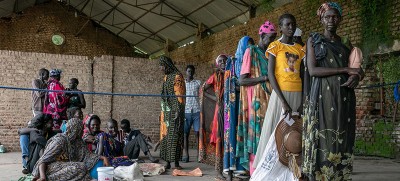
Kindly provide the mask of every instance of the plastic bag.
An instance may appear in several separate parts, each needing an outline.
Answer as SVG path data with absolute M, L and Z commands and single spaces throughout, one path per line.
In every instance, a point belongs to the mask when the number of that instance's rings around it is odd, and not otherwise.
M 114 171 L 114 177 L 117 179 L 125 181 L 143 181 L 144 179 L 144 177 L 142 171 L 141 171 L 139 166 L 138 163 L 135 163 L 130 166 L 118 166 Z

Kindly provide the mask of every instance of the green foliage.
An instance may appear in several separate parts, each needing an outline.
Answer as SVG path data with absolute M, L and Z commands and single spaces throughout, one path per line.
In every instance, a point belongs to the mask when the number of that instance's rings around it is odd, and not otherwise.
M 395 146 L 392 142 L 393 138 L 392 134 L 394 130 L 394 123 L 391 122 L 391 120 L 379 120 L 373 125 L 371 134 L 364 134 L 361 136 L 371 136 L 369 140 L 362 137 L 356 139 L 355 147 L 354 151 L 356 155 L 371 156 L 378 156 L 390 158 L 394 158 L 396 155 L 396 151 Z
M 381 68 L 383 79 L 385 83 L 395 83 L 399 81 L 400 81 L 400 71 L 398 70 L 400 67 L 400 57 L 398 56 L 393 56 L 391 57 L 390 57 L 382 63 L 382 68 Z M 392 86 L 385 88 L 385 97 L 387 105 L 385 108 L 385 115 L 389 117 L 392 117 L 394 113 L 394 107 L 395 103 L 393 91 L 394 91 Z
M 276 1 L 274 0 L 261 0 L 260 5 L 260 6 L 265 12 L 269 12 L 273 10 L 275 8 L 271 5 Z
M 361 17 L 362 21 L 362 47 L 364 54 L 368 56 L 370 52 L 374 51 L 378 48 L 379 44 L 386 44 L 393 40 L 392 33 L 390 29 L 390 22 L 392 13 L 391 8 L 391 4 L 392 4 L 390 0 L 355 0 L 360 6 L 359 16 Z
M 392 83 L 400 81 L 400 70 L 399 72 L 400 64 L 400 57 L 396 56 L 392 56 L 394 57 L 390 57 L 387 61 L 386 59 L 382 64 L 382 72 L 384 80 L 384 82 L 388 83 Z

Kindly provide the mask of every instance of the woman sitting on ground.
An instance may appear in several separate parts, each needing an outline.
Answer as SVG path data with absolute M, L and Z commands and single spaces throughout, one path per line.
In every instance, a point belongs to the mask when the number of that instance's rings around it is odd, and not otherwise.
M 96 115 L 92 115 L 89 120 L 88 123 L 88 128 L 84 133 L 83 137 L 82 137 L 85 143 L 87 144 L 89 151 L 94 153 L 97 148 L 98 139 L 96 140 L 97 135 L 103 132 L 103 131 L 100 130 L 101 121 L 99 117 Z
M 99 133 L 96 137 L 96 140 L 98 140 L 97 147 L 95 153 L 99 155 L 102 155 L 110 159 L 115 158 L 113 157 L 123 156 L 123 144 L 117 140 L 118 128 L 118 124 L 116 120 L 112 119 L 110 119 L 107 123 L 107 133 L 103 132 Z
M 44 152 L 40 159 L 37 162 L 32 173 L 35 178 L 34 180 L 42 181 L 49 180 L 67 180 L 71 181 L 80 180 L 89 180 L 93 178 L 97 179 L 97 175 L 96 168 L 102 166 L 108 166 L 109 162 L 105 157 L 90 153 L 85 147 L 85 144 L 81 138 L 82 137 L 83 125 L 79 119 L 73 118 L 68 121 L 67 124 L 66 132 L 58 134 L 50 139 L 47 144 Z

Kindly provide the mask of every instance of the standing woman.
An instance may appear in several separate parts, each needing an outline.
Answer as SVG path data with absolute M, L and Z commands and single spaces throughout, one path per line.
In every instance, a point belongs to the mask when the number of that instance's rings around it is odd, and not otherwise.
M 254 46 L 254 43 L 249 43 L 249 46 L 242 50 L 242 55 L 243 62 L 241 66 L 241 70 L 239 72 L 240 77 L 239 81 L 240 85 L 240 108 L 237 139 L 238 139 L 237 148 L 237 156 L 240 160 L 240 164 L 252 174 L 255 168 L 252 164 L 257 153 L 257 149 L 261 134 L 261 130 L 267 108 L 271 90 L 270 86 L 269 86 L 267 73 L 268 65 L 267 59 L 264 55 L 270 43 L 273 42 L 276 37 L 276 30 L 274 25 L 269 21 L 267 21 L 259 27 L 259 41 L 257 46 Z
M 166 97 L 162 97 L 161 105 L 162 109 L 161 118 L 161 127 L 163 127 L 161 135 L 162 135 L 161 142 L 160 157 L 167 162 L 166 169 L 170 169 L 171 167 L 170 162 L 175 162 L 175 169 L 181 169 L 179 162 L 182 155 L 184 119 L 185 115 L 184 113 L 185 107 L 185 97 L 177 97 L 165 96 L 166 95 L 185 95 L 185 84 L 183 76 L 175 66 L 170 58 L 165 56 L 161 56 L 159 60 L 161 70 L 165 73 L 162 89 L 162 94 Z
M 61 75 L 62 71 L 59 69 L 52 69 L 49 74 L 50 75 L 50 79 L 48 80 L 48 84 L 47 89 L 53 91 L 58 91 L 56 92 L 47 92 L 45 96 L 45 100 L 44 104 L 43 111 L 46 114 L 51 114 L 53 119 L 53 130 L 57 130 L 61 128 L 62 120 L 68 120 L 66 112 L 68 104 L 68 98 L 63 91 L 65 90 L 64 86 L 60 83 Z
M 353 150 L 355 138 L 355 113 L 356 99 L 353 87 L 358 86 L 358 80 L 363 77 L 362 68 L 348 68 L 349 57 L 351 48 L 342 43 L 342 38 L 335 33 L 342 19 L 342 10 L 338 4 L 330 2 L 321 5 L 317 12 L 324 29 L 323 34 L 317 33 L 312 33 L 307 42 L 307 66 L 311 79 L 311 89 L 305 104 L 303 131 L 303 155 L 302 170 L 309 180 L 351 180 L 351 176 L 353 160 Z M 351 75 L 358 75 L 347 85 L 343 85 Z
M 216 172 L 217 172 L 216 180 L 225 180 L 225 178 L 222 174 L 223 168 L 223 158 L 224 130 L 224 103 L 223 99 L 224 95 L 224 76 L 225 66 L 228 59 L 227 55 L 222 54 L 217 57 L 216 62 L 216 70 L 203 85 L 203 90 L 202 92 L 203 96 L 213 100 L 216 102 L 213 117 L 211 124 L 206 123 L 204 112 L 202 114 L 201 126 L 201 130 L 199 139 L 199 160 L 203 162 L 209 161 L 214 162 Z M 210 88 L 212 88 L 215 95 L 211 95 L 207 90 Z M 204 111 L 204 105 L 202 105 L 203 109 Z
M 301 108 L 302 96 L 302 82 L 300 76 L 300 67 L 305 54 L 301 45 L 293 42 L 293 38 L 296 28 L 296 18 L 291 14 L 284 14 L 279 17 L 279 26 L 283 36 L 279 39 L 271 43 L 268 48 L 266 53 L 268 56 L 268 78 L 273 89 L 268 105 L 264 120 L 260 139 L 255 159 L 253 163 L 253 167 L 257 167 L 258 163 L 264 158 L 262 157 L 268 142 L 277 124 L 280 120 L 281 115 L 291 116 L 292 111 L 299 112 Z

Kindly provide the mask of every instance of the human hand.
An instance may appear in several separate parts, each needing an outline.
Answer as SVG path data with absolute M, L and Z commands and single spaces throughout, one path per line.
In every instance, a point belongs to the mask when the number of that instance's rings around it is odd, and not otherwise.
M 357 75 L 361 77 L 363 77 L 364 72 L 363 71 L 361 68 L 346 68 L 346 70 L 347 74 L 352 75 Z
M 35 177 L 31 180 L 34 181 L 46 181 L 46 178 L 44 177 L 39 177 L 41 178 Z
M 359 83 L 360 79 L 361 78 L 357 75 L 351 75 L 347 81 L 343 84 L 340 86 L 345 87 L 351 88 L 353 89 L 357 87 Z
M 284 111 L 282 115 L 285 115 L 285 119 L 289 114 L 289 119 L 291 116 L 292 110 L 290 106 L 289 106 L 287 102 L 286 101 L 283 105 L 283 107 Z
M 262 76 L 261 79 L 262 77 L 261 82 L 267 82 L 268 80 L 268 76 Z
M 103 161 L 103 166 L 110 166 L 110 163 L 107 157 L 102 156 L 101 158 Z
M 95 137 L 93 135 L 89 135 L 85 138 L 86 142 L 94 143 L 93 142 L 95 141 Z
M 297 111 L 301 116 L 303 113 L 303 104 L 301 104 L 297 110 Z

